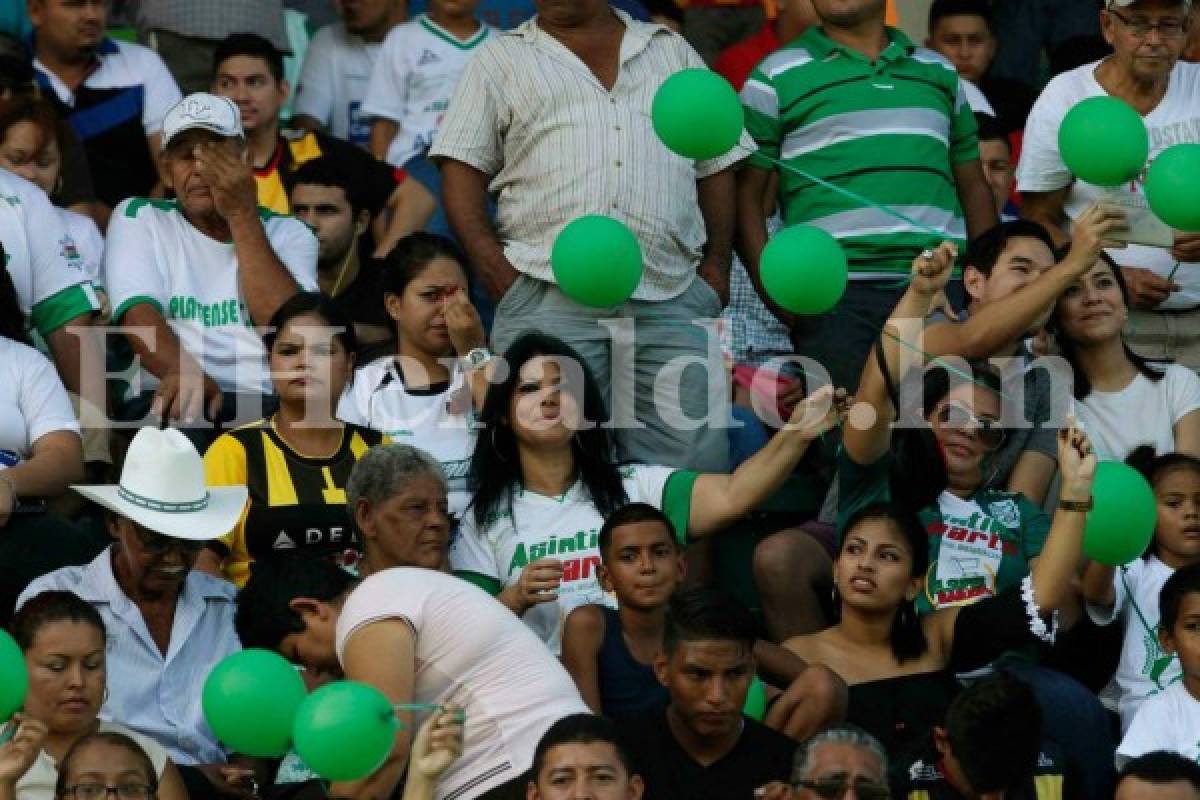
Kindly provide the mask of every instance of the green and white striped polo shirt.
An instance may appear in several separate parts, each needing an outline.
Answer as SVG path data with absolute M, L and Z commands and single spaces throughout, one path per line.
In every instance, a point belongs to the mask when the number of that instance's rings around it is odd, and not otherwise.
M 954 181 L 953 166 L 979 158 L 976 123 L 952 65 L 940 55 L 915 45 L 900 31 L 888 28 L 889 44 L 875 63 L 832 40 L 816 25 L 787 46 L 766 58 L 754 71 L 742 92 L 747 127 L 761 151 L 750 163 L 764 169 L 779 169 L 781 206 L 786 224 L 813 224 L 834 234 L 846 250 L 853 278 L 866 279 L 906 274 L 916 253 L 947 238 L 965 243 L 966 228 Z M 764 154 L 901 213 L 925 226 L 945 233 L 940 236 L 775 166 Z

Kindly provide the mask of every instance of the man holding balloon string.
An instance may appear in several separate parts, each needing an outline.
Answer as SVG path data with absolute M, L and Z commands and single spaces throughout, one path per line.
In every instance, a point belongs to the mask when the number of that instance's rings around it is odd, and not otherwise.
M 1133 301 L 1127 339 L 1134 350 L 1145 357 L 1173 359 L 1193 369 L 1200 368 L 1200 219 L 1195 194 L 1200 167 L 1200 66 L 1179 61 L 1189 33 L 1190 0 L 1109 0 L 1101 16 L 1103 34 L 1114 50 L 1110 57 L 1059 75 L 1046 86 L 1029 116 L 1017 177 L 1025 215 L 1040 222 L 1065 240 L 1076 218 L 1096 200 L 1125 207 L 1130 214 L 1129 246 L 1107 252 L 1121 267 Z M 1146 169 L 1147 159 L 1160 166 Z
M 914 45 L 901 31 L 885 26 L 885 0 L 813 0 L 820 23 L 766 59 L 755 70 L 741 92 L 747 127 L 759 148 L 738 175 L 738 252 L 769 307 L 791 328 L 798 352 L 822 365 L 836 385 L 853 391 L 874 338 L 902 293 L 914 256 L 949 239 L 961 246 L 999 221 L 979 159 L 976 123 L 954 67 L 940 55 Z M 767 233 L 761 207 L 771 174 L 779 173 L 781 212 L 789 228 L 771 240 L 787 262 L 806 265 L 803 276 L 795 265 L 777 291 L 767 276 Z M 850 279 L 843 296 L 825 288 L 848 261 Z M 950 293 L 962 295 L 959 282 Z

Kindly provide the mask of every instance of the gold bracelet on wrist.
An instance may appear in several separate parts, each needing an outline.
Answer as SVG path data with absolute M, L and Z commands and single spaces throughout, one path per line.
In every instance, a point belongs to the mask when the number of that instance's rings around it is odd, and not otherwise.
M 1057 508 L 1065 511 L 1086 513 L 1091 511 L 1094 506 L 1094 498 L 1090 497 L 1085 501 L 1071 500 L 1059 497 L 1057 505 Z

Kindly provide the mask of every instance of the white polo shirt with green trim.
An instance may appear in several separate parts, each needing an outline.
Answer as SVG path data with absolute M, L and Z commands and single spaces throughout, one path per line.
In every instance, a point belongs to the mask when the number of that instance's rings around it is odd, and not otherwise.
M 556 602 L 541 603 L 529 609 L 521 618 L 556 654 L 560 653 L 563 621 L 574 608 L 587 604 L 601 604 L 616 609 L 616 598 L 603 591 L 597 576 L 600 559 L 597 537 L 604 520 L 583 483 L 578 481 L 560 497 L 545 496 L 515 488 L 510 509 L 502 506 L 480 530 L 469 508 L 450 547 L 450 566 L 455 573 L 497 595 L 503 587 L 517 583 L 525 566 L 544 557 L 562 560 L 564 571 Z M 621 467 L 622 483 L 629 503 L 642 502 L 662 509 L 672 521 L 682 545 L 685 539 L 694 473 L 663 466 L 632 465 Z
M 387 162 L 395 166 L 402 166 L 414 157 L 428 150 L 461 74 L 479 46 L 489 39 L 494 30 L 485 23 L 467 39 L 461 39 L 435 23 L 424 13 L 410 21 L 395 27 L 387 35 L 374 65 L 362 103 L 361 116 L 368 118 L 384 118 L 398 123 L 399 129 L 387 152 Z
M 210 238 L 188 222 L 177 202 L 131 198 L 119 204 L 111 217 L 105 254 L 105 272 L 115 325 L 133 305 L 152 304 L 164 317 L 184 348 L 223 391 L 251 394 L 272 392 L 263 341 L 254 326 L 266 326 L 269 320 L 251 320 L 239 283 L 239 266 L 233 244 Z M 265 232 L 276 254 L 303 290 L 316 290 L 317 239 L 310 229 L 299 220 L 260 209 Z M 131 383 L 131 396 L 157 385 L 157 379 L 144 370 L 139 380 Z
M 5 265 L 14 284 L 19 304 L 28 325 L 44 337 L 80 315 L 99 310 L 100 304 L 85 270 L 79 250 L 55 208 L 44 193 L 33 184 L 7 171 L 0 170 L 0 241 L 3 245 Z

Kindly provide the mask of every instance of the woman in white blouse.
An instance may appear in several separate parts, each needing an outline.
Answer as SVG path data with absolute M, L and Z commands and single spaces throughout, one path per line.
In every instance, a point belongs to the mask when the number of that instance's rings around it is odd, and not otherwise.
M 1102 459 L 1122 460 L 1138 446 L 1149 444 L 1159 455 L 1175 451 L 1200 457 L 1200 379 L 1190 369 L 1174 364 L 1154 364 L 1132 352 L 1122 335 L 1128 318 L 1129 296 L 1120 268 L 1103 252 L 1092 269 L 1062 295 L 1058 302 L 1051 322 L 1061 351 L 1073 368 L 1076 415 Z

